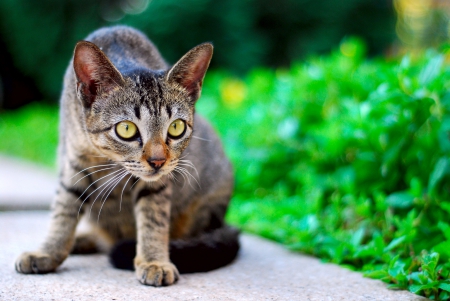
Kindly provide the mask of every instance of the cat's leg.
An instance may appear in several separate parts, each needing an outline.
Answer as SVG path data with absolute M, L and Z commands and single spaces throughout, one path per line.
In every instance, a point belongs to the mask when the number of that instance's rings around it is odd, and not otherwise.
M 149 189 L 145 188 L 141 189 L 136 200 L 135 212 L 137 227 L 137 253 L 134 262 L 137 278 L 143 284 L 157 286 L 170 285 L 177 281 L 179 277 L 178 269 L 170 262 L 168 249 L 169 245 L 170 204 L 171 191 L 171 187 L 167 186 L 160 186 L 162 187 Z
M 87 225 L 79 225 L 87 227 L 83 232 L 76 233 L 74 245 L 71 252 L 73 254 L 83 254 L 104 253 L 108 253 L 114 244 L 118 241 L 104 229 L 97 225 L 92 222 L 87 221 Z
M 75 229 L 78 222 L 78 211 L 81 203 L 77 201 L 78 196 L 61 184 L 52 206 L 52 216 L 50 224 L 50 228 L 46 238 L 43 244 L 39 250 L 34 252 L 27 252 L 20 255 L 15 264 L 17 272 L 28 274 L 38 274 L 52 272 L 66 259 L 73 246 Z
M 82 233 L 76 235 L 74 245 L 71 252 L 73 254 L 92 254 L 96 253 L 100 251 L 97 244 L 97 239 L 95 233 Z

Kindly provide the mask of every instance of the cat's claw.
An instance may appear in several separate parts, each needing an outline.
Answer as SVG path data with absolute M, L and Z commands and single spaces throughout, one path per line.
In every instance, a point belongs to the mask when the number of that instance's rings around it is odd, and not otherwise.
M 45 253 L 39 252 L 26 252 L 19 256 L 15 264 L 15 268 L 17 272 L 25 274 L 42 274 L 51 272 L 55 270 L 59 265 L 57 261 L 49 255 Z
M 165 262 L 154 261 L 141 263 L 136 267 L 136 275 L 138 279 L 142 284 L 154 286 L 165 286 L 170 285 L 178 281 L 179 277 L 179 273 L 176 267 L 170 262 Z

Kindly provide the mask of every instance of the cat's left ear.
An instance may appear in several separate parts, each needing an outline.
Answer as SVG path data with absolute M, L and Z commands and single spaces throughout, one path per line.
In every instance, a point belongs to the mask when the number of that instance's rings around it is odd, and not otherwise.
M 183 87 L 188 93 L 193 101 L 196 101 L 200 96 L 204 77 L 210 63 L 213 53 L 213 45 L 209 43 L 203 43 L 193 48 L 178 61 L 166 74 L 166 80 L 170 83 L 176 83 Z
M 81 41 L 76 44 L 74 54 L 73 65 L 77 81 L 77 94 L 85 107 L 90 107 L 98 98 L 115 90 L 120 88 L 124 83 L 124 79 L 120 73 L 98 46 L 88 41 Z

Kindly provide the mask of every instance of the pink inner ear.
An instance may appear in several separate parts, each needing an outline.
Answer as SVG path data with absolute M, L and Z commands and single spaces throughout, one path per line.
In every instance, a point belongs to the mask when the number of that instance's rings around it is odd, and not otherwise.
M 91 83 L 95 82 L 94 75 L 94 66 L 92 54 L 92 50 L 87 47 L 79 47 L 82 49 L 77 49 L 74 60 L 75 70 L 78 80 L 89 86 Z
M 210 51 L 202 51 L 197 54 L 193 61 L 188 63 L 187 69 L 181 77 L 180 84 L 187 89 L 189 93 L 197 94 L 201 88 L 203 79 L 207 70 L 212 55 Z
M 108 93 L 123 84 L 123 79 L 120 73 L 108 59 L 104 53 L 93 43 L 85 41 L 80 41 L 77 45 L 75 49 L 73 64 L 74 69 L 78 83 L 77 84 L 78 90 L 80 94 L 79 97 L 84 101 L 85 105 L 90 106 L 95 100 L 97 96 Z
M 202 60 L 197 60 L 193 66 L 189 69 L 186 75 L 182 80 L 182 85 L 186 87 L 187 88 L 191 87 L 194 88 L 195 84 L 202 80 L 205 74 L 208 64 L 207 66 L 208 61 Z

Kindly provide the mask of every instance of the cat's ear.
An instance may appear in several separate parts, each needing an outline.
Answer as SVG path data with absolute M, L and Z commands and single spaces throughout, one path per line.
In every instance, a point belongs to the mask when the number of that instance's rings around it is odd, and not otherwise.
M 121 74 L 114 66 L 103 52 L 93 43 L 85 41 L 81 41 L 76 44 L 74 54 L 73 65 L 77 81 L 77 93 L 82 102 L 85 107 L 90 107 L 96 99 L 98 97 L 120 88 L 124 84 L 124 80 Z
M 190 95 L 193 101 L 196 101 L 200 96 L 202 86 L 204 77 L 212 57 L 213 51 L 213 46 L 209 43 L 203 43 L 192 49 L 179 60 L 167 73 L 166 78 L 169 83 L 176 83 L 183 87 Z

